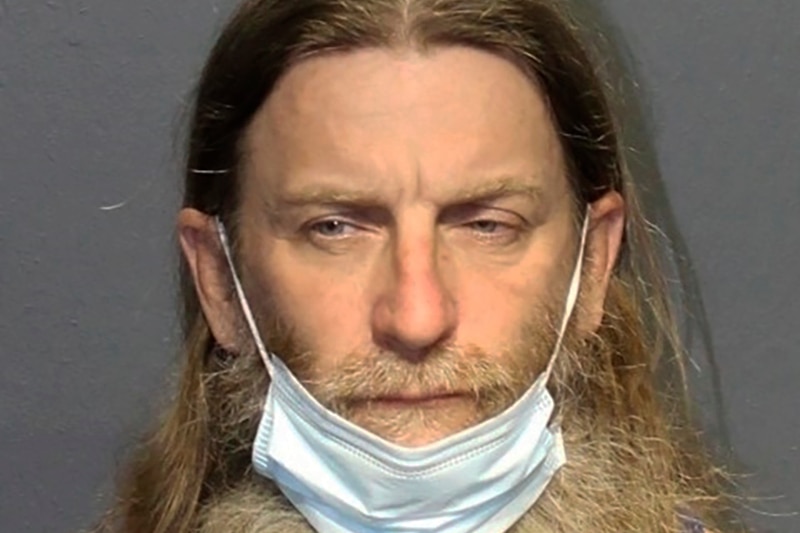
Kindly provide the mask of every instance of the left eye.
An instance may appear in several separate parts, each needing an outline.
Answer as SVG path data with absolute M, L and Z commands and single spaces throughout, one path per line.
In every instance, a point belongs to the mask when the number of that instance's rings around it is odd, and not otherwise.
M 499 222 L 492 220 L 478 220 L 469 223 L 468 226 L 474 230 L 481 233 L 488 233 L 486 234 L 496 233 L 504 228 L 504 225 Z

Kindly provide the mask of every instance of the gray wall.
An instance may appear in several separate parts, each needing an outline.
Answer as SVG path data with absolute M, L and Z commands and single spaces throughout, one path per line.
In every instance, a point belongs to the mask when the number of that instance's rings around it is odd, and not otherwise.
M 177 201 L 177 159 L 172 141 L 182 103 L 231 0 L 116 0 L 0 0 L 0 404 L 0 532 L 73 531 L 87 524 L 103 505 L 97 495 L 110 487 L 113 470 L 164 397 L 164 382 L 173 368 L 175 343 L 173 222 Z M 655 132 L 654 145 L 681 245 L 691 257 L 703 300 L 693 297 L 696 311 L 705 306 L 708 327 L 694 375 L 712 432 L 724 439 L 727 433 L 751 494 L 759 498 L 748 517 L 759 531 L 791 533 L 800 530 L 800 450 L 800 360 L 797 347 L 800 343 L 800 178 L 800 2 L 793 0 L 607 0 L 609 21 L 617 28 L 612 34 L 630 49 L 630 66 L 639 73 L 642 121 Z

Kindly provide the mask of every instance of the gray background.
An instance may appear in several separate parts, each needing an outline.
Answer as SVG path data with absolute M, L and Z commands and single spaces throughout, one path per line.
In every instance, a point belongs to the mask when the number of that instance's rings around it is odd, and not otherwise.
M 0 532 L 74 531 L 88 524 L 104 505 L 100 493 L 111 488 L 112 472 L 165 397 L 165 383 L 173 371 L 175 347 L 173 221 L 177 205 L 178 159 L 173 143 L 182 105 L 222 19 L 233 3 L 208 0 L 0 0 L 0 477 Z M 612 36 L 627 43 L 632 68 L 637 71 L 643 123 L 649 125 L 680 246 L 691 257 L 704 300 L 692 296 L 698 314 L 704 304 L 708 327 L 694 376 L 712 433 L 729 441 L 751 496 L 749 519 L 760 532 L 800 532 L 800 420 L 800 357 L 800 280 L 800 132 L 800 3 L 796 0 L 606 0 Z

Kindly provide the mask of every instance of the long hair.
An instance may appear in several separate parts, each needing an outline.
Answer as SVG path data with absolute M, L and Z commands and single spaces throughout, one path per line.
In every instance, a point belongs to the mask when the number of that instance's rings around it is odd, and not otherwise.
M 659 475 L 670 477 L 685 491 L 691 511 L 712 522 L 717 503 L 716 474 L 694 444 L 680 396 L 682 385 L 670 390 L 656 384 L 660 366 L 681 370 L 683 353 L 664 276 L 664 256 L 654 242 L 653 231 L 642 212 L 626 162 L 614 105 L 600 65 L 565 6 L 554 0 L 245 0 L 222 31 L 207 61 L 198 86 L 191 117 L 184 180 L 184 205 L 222 218 L 235 236 L 242 143 L 246 129 L 280 77 L 294 64 L 312 55 L 370 47 L 426 49 L 453 44 L 486 50 L 514 63 L 540 87 L 550 108 L 568 166 L 569 178 L 576 205 L 586 205 L 609 191 L 618 191 L 625 199 L 626 228 L 620 256 L 614 270 L 602 323 L 593 342 L 592 365 L 579 374 L 557 373 L 553 387 L 557 402 L 621 434 L 636 434 L 648 442 L 682 442 L 668 450 Z M 204 504 L 248 467 L 238 454 L 238 464 L 231 465 L 230 452 L 215 440 L 209 377 L 219 370 L 219 358 L 184 260 L 181 266 L 183 329 L 183 367 L 177 396 L 157 431 L 145 442 L 123 481 L 105 528 L 130 533 L 187 533 L 196 530 L 198 513 Z M 662 453 L 656 444 L 640 453 Z

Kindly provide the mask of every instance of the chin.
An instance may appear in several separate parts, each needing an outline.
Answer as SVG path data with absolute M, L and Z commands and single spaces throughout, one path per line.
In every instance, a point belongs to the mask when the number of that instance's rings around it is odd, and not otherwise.
M 435 406 L 415 407 L 404 407 L 380 405 L 371 405 L 352 413 L 348 418 L 355 424 L 385 440 L 400 446 L 414 448 L 429 445 L 451 436 L 480 422 L 481 418 L 473 402 L 461 401 L 452 401 Z

